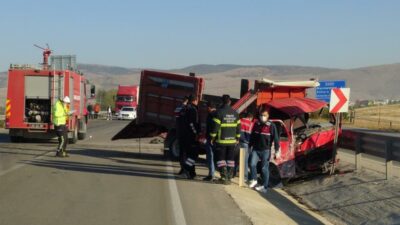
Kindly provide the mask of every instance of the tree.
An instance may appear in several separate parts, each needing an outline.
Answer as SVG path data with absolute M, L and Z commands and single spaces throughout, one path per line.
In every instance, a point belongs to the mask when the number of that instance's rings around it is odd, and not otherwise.
M 97 91 L 96 100 L 100 105 L 102 110 L 106 110 L 109 105 L 110 107 L 111 105 L 112 109 L 115 104 L 115 98 L 117 91 L 117 89 L 113 89 L 109 90 L 100 89 Z

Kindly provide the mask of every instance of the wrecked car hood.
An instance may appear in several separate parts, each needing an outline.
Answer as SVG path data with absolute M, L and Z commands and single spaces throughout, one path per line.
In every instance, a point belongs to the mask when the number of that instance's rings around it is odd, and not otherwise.
M 271 107 L 283 112 L 288 115 L 291 116 L 295 116 L 300 115 L 306 113 L 310 113 L 319 110 L 327 105 L 328 104 L 324 102 L 319 100 L 307 98 L 284 98 L 286 99 L 281 99 L 273 100 L 267 103 L 267 107 Z

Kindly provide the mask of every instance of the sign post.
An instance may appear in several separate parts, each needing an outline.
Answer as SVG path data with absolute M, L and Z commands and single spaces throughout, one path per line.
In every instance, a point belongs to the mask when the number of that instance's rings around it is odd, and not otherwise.
M 244 163 L 245 157 L 245 151 L 247 151 L 243 148 L 240 148 L 240 155 L 239 164 L 240 162 L 239 169 L 239 187 L 243 187 L 245 186 L 244 175 L 247 171 L 245 168 L 245 161 Z
M 347 112 L 348 112 L 349 99 L 350 95 L 350 88 L 333 88 L 331 91 L 329 112 L 333 114 L 335 114 L 335 133 L 333 149 L 332 154 L 333 163 L 331 168 L 330 175 L 334 174 L 335 170 L 336 163 L 337 147 L 339 131 L 339 129 L 342 117 L 342 113 Z

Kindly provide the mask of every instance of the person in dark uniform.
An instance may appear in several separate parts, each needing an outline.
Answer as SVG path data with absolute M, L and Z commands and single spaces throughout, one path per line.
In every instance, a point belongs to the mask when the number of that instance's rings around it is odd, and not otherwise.
M 211 143 L 216 143 L 216 150 L 218 157 L 217 166 L 221 174 L 221 178 L 220 181 L 225 184 L 229 184 L 233 174 L 235 165 L 234 157 L 235 145 L 239 143 L 240 133 L 240 129 L 241 129 L 239 116 L 237 112 L 232 109 L 230 105 L 231 104 L 230 95 L 222 95 L 223 106 L 216 111 L 216 114 L 213 120 L 214 121 L 213 126 L 212 133 L 209 135 L 213 138 Z
M 216 105 L 215 103 L 210 101 L 211 102 L 207 102 L 207 107 L 208 113 L 206 121 L 206 160 L 209 171 L 208 176 L 203 179 L 205 181 L 213 181 L 215 178 L 214 174 L 215 174 L 214 156 L 215 146 L 215 145 L 211 143 L 211 139 L 212 139 L 210 135 L 212 133 L 213 119 L 216 115 Z
M 250 178 L 249 187 L 255 189 L 260 192 L 266 193 L 267 191 L 269 180 L 269 164 L 272 146 L 274 144 L 275 157 L 278 157 L 280 149 L 279 136 L 276 127 L 273 122 L 269 120 L 269 114 L 267 110 L 263 110 L 259 116 L 259 120 L 255 122 L 251 133 L 249 147 L 252 147 L 250 173 Z M 262 173 L 263 177 L 263 184 L 257 187 L 257 165 L 261 158 Z
M 198 156 L 198 151 L 196 143 L 200 130 L 198 111 L 198 101 L 197 96 L 189 96 L 190 103 L 187 107 L 186 118 L 186 124 L 183 136 L 183 147 L 186 154 L 185 167 L 184 174 L 183 174 L 185 178 L 192 179 L 196 176 L 195 167 L 195 162 Z
M 188 96 L 184 96 L 182 100 L 182 104 L 177 107 L 174 112 L 175 112 L 176 129 L 176 133 L 179 145 L 179 160 L 181 168 L 178 174 L 182 174 L 184 170 L 185 161 L 186 155 L 183 147 L 184 147 L 185 143 L 184 142 L 184 136 L 186 123 L 186 119 L 187 105 L 189 100 Z

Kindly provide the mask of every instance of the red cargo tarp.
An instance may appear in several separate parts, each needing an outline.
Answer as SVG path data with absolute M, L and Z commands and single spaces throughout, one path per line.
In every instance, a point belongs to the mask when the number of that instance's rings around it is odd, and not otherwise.
M 283 99 L 279 99 L 271 101 L 266 104 L 268 107 L 272 107 L 281 111 L 289 115 L 290 116 L 294 116 L 306 113 L 308 113 L 315 112 L 328 104 L 324 102 L 319 100 L 318 100 L 307 98 L 287 98 Z

